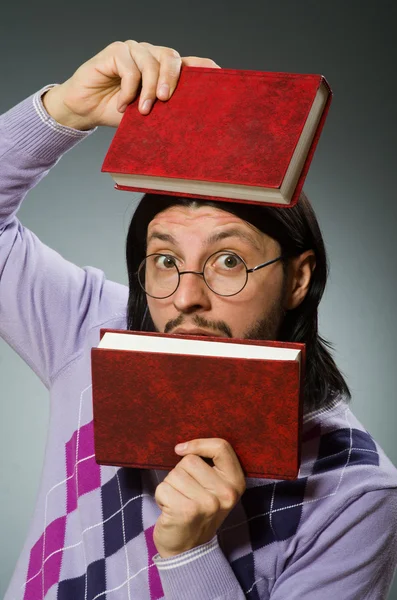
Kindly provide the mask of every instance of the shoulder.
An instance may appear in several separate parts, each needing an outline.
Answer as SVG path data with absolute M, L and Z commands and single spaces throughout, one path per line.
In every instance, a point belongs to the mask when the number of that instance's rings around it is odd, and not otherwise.
M 307 415 L 304 420 L 302 440 L 302 461 L 300 475 L 312 477 L 326 475 L 331 478 L 333 473 L 343 479 L 346 475 L 352 487 L 356 477 L 359 481 L 359 491 L 372 491 L 376 489 L 397 488 L 397 470 L 386 455 L 381 447 L 353 413 L 349 405 L 342 398 L 333 403 L 329 409 Z
M 397 470 L 370 434 L 355 417 L 347 404 L 342 400 L 334 403 L 328 410 L 308 415 L 305 419 L 302 437 L 302 455 L 301 466 L 298 479 L 289 481 L 247 480 L 247 489 L 242 500 L 248 520 L 255 519 L 260 514 L 270 520 L 268 533 L 272 541 L 283 540 L 296 536 L 296 541 L 303 544 L 324 529 L 353 504 L 365 514 L 368 506 L 379 505 L 383 511 L 393 511 L 397 495 Z
M 379 445 L 354 415 L 349 406 L 344 400 L 336 401 L 328 410 L 308 415 L 305 420 L 302 441 L 302 460 L 299 479 L 304 481 L 304 496 L 301 519 L 301 533 L 305 537 L 323 529 L 346 511 L 353 505 L 364 515 L 369 509 L 393 512 L 397 495 L 397 470 Z

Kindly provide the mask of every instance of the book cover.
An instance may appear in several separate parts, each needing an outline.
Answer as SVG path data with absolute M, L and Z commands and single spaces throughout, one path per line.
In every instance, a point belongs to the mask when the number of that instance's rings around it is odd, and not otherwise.
M 304 372 L 305 345 L 297 344 L 216 338 L 222 344 L 248 344 L 290 348 L 301 350 L 301 360 L 272 360 L 236 358 L 99 348 L 92 348 L 92 372 L 95 452 L 97 463 L 127 467 L 171 470 L 181 458 L 174 453 L 174 447 L 177 443 L 203 437 L 219 437 L 227 440 L 233 447 L 241 463 L 246 476 L 275 479 L 294 479 L 298 474 L 300 459 L 300 442 L 302 415 L 302 383 Z M 185 339 L 185 336 L 123 331 L 117 333 Z M 107 332 L 115 330 L 101 330 L 101 337 Z M 204 340 L 197 336 L 188 336 L 192 339 Z
M 288 205 L 293 206 L 297 201 L 305 179 L 329 109 L 332 93 L 324 77 L 320 75 L 284 73 L 192 67 L 183 67 L 176 90 L 167 102 L 156 101 L 150 115 L 141 115 L 138 110 L 138 97 L 127 108 L 106 155 L 102 167 L 102 172 L 125 176 L 130 174 L 139 175 L 145 178 L 159 178 L 165 189 L 116 183 L 116 189 L 232 201 L 244 201 L 239 191 L 244 188 L 269 190 L 271 197 L 265 204 L 279 206 L 281 201 L 277 198 L 292 163 L 296 172 L 290 179 L 291 196 Z M 186 180 L 214 185 L 211 193 L 201 194 L 199 187 L 192 193 L 176 191 L 175 182 Z M 304 130 L 320 88 L 328 90 L 310 133 Z M 293 155 L 300 142 L 305 146 L 300 163 Z M 227 186 L 226 191 L 220 192 L 219 184 Z M 237 188 L 237 196 L 226 195 Z

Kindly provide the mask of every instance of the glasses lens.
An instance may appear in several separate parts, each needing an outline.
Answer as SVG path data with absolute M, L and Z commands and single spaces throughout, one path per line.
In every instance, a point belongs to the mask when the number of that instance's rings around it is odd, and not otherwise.
M 164 298 L 173 294 L 178 286 L 178 271 L 174 261 L 169 256 L 160 254 L 154 254 L 148 256 L 141 264 L 138 273 L 139 282 L 141 286 L 148 295 L 157 298 Z
M 236 254 L 229 252 L 221 251 L 210 256 L 205 263 L 204 272 L 204 277 L 208 286 L 216 293 L 220 295 L 228 296 L 236 294 L 244 288 L 247 280 L 247 273 L 246 266 L 242 259 Z

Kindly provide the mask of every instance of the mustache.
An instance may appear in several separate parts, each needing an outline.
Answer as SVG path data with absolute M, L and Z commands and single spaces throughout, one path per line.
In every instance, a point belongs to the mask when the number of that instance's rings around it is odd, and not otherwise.
M 221 332 L 227 337 L 231 338 L 233 337 L 231 329 L 226 322 L 221 320 L 217 321 L 210 321 L 206 319 L 199 315 L 195 314 L 190 322 L 198 327 L 205 328 L 217 332 Z M 171 330 L 186 324 L 186 317 L 181 313 L 178 317 L 167 322 L 164 329 L 164 333 L 169 333 Z

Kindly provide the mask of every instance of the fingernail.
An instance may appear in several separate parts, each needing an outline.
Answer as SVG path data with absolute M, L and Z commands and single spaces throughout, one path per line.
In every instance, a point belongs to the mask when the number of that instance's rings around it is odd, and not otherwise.
M 152 105 L 152 100 L 150 99 L 146 99 L 141 106 L 141 111 L 148 112 L 150 109 Z
M 168 99 L 170 90 L 170 88 L 168 84 L 163 84 L 159 87 L 158 94 L 162 99 Z
M 189 443 L 180 443 L 175 446 L 175 451 L 180 452 L 184 451 L 187 448 L 188 444 Z
M 125 108 L 126 110 L 127 104 L 124 104 L 120 106 L 118 110 L 120 111 L 118 112 L 124 112 Z

